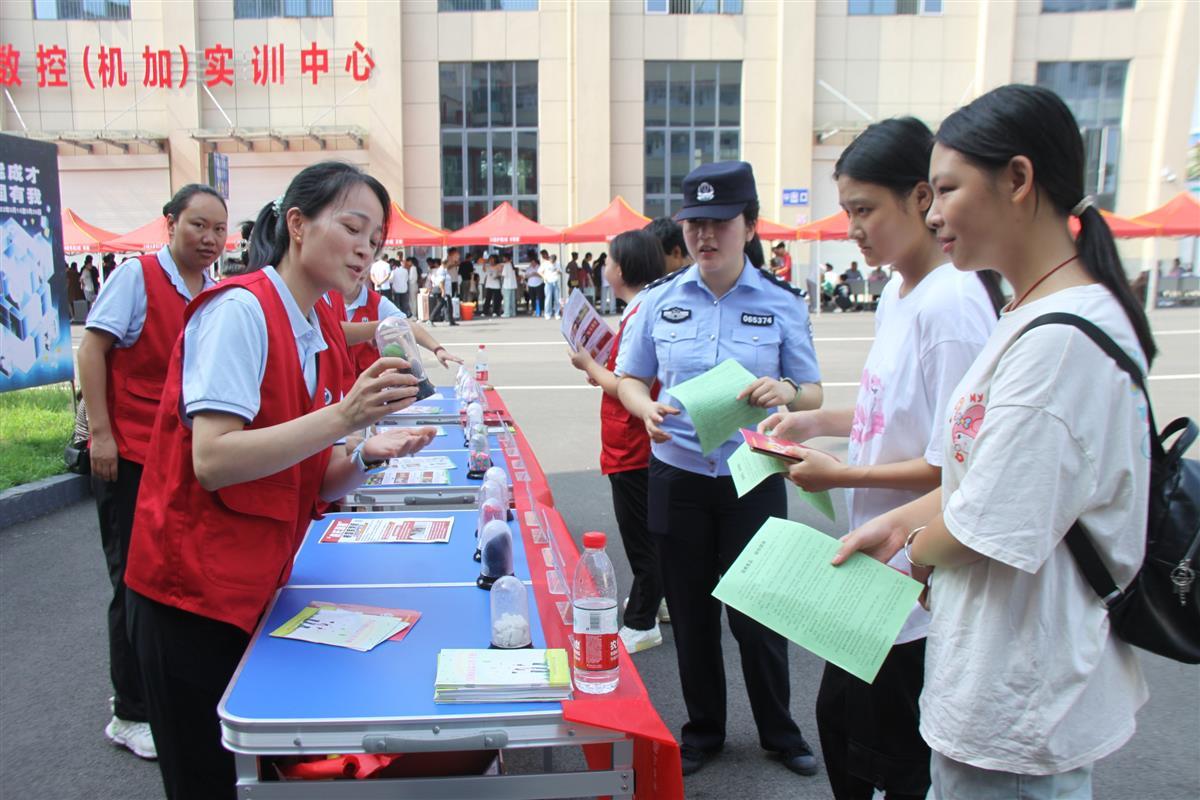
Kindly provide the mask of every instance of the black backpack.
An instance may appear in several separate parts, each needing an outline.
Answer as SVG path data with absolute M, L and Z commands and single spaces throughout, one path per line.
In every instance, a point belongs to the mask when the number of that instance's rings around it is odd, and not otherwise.
M 1046 324 L 1066 324 L 1081 330 L 1125 371 L 1146 396 L 1151 436 L 1151 470 L 1145 556 L 1140 570 L 1124 591 L 1116 584 L 1083 526 L 1077 521 L 1065 536 L 1065 542 L 1088 583 L 1107 606 L 1112 630 L 1124 641 L 1154 653 L 1189 664 L 1200 664 L 1200 592 L 1196 584 L 1197 557 L 1200 550 L 1200 461 L 1182 458 L 1184 453 L 1197 438 L 1197 424 L 1186 416 L 1175 420 L 1158 434 L 1141 368 L 1097 326 L 1085 319 L 1069 313 L 1049 313 L 1032 320 L 1017 337 Z M 1168 451 L 1165 442 L 1178 433 L 1178 438 Z

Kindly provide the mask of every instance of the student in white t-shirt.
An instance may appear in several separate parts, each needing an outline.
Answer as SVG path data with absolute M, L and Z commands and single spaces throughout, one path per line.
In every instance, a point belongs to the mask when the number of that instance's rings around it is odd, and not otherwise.
M 868 266 L 893 265 L 896 275 L 885 287 L 875 315 L 875 337 L 864 367 L 855 406 L 774 414 L 759 427 L 798 442 L 819 436 L 849 436 L 849 455 L 845 464 L 818 452 L 791 468 L 789 478 L 809 491 L 846 488 L 851 529 L 918 497 L 939 485 L 943 459 L 941 416 L 953 389 L 988 339 L 1003 300 L 995 273 L 978 276 L 958 271 L 946 259 L 924 217 L 933 200 L 928 174 L 933 135 L 922 121 L 909 117 L 873 123 L 844 150 L 834 169 L 840 204 L 848 216 L 849 238 L 858 245 Z M 917 703 L 922 684 L 928 612 L 916 604 L 874 683 L 868 684 L 832 664 L 826 664 L 817 701 L 817 720 L 828 777 L 836 800 L 870 800 L 877 786 L 892 800 L 924 798 L 929 786 L 930 752 L 919 737 Z M 899 570 L 910 572 L 902 554 L 890 563 Z
M 930 618 L 920 732 L 932 750 L 932 798 L 986 800 L 1020 797 L 1090 799 L 1092 764 L 1121 747 L 1135 732 L 1135 713 L 1148 697 L 1135 652 L 1111 633 L 1105 607 L 1084 579 L 1062 539 L 1079 519 L 1120 586 L 1129 585 L 1144 556 L 1149 480 L 1147 401 L 1122 370 L 1079 329 L 1049 324 L 1016 339 L 1025 324 L 1050 311 L 1088 317 L 1145 369 L 1156 353 L 1147 318 L 1128 288 L 1110 231 L 1084 190 L 1084 149 L 1077 122 L 1059 96 L 1040 87 L 1009 85 L 991 91 L 947 117 L 937 135 L 930 168 L 935 198 L 927 219 L 956 267 L 968 271 L 991 265 L 1013 286 L 1014 295 L 983 350 L 954 391 L 941 421 L 944 462 L 941 488 L 848 534 L 835 562 L 856 549 L 885 560 L 904 549 L 917 577 L 928 575 Z M 1070 215 L 1079 216 L 1081 235 L 1073 240 L 1067 223 Z

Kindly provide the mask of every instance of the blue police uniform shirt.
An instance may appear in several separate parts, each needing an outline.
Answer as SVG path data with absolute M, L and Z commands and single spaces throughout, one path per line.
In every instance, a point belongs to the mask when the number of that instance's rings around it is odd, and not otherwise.
M 378 311 L 377 320 L 383 320 L 395 316 L 406 318 L 405 314 L 389 300 L 381 295 Z M 360 292 L 353 301 L 346 305 L 346 321 L 352 321 L 354 312 L 367 303 L 368 290 L 365 285 L 360 288 Z
M 147 311 L 147 305 L 144 276 L 141 261 L 134 257 L 122 263 L 110 275 L 88 315 L 85 325 L 86 329 L 107 332 L 116 339 L 114 347 L 127 348 L 136 343 L 144 327 Z M 194 299 L 166 245 L 157 252 L 156 256 L 173 286 L 186 301 Z M 203 274 L 203 288 L 211 287 L 214 283 L 206 270 Z
M 268 353 L 266 318 L 257 298 L 246 289 L 235 287 L 219 294 L 202 305 L 193 315 L 184 328 L 184 355 L 181 402 L 185 421 L 203 410 L 231 414 L 251 422 L 260 409 L 260 387 L 264 376 Z M 282 301 L 288 315 L 309 396 L 315 392 L 318 377 L 317 354 L 327 349 L 315 310 L 305 317 L 282 278 L 272 266 L 263 268 Z M 337 399 L 326 397 L 327 403 Z
M 625 330 L 618 356 L 615 373 L 645 379 L 657 378 L 663 386 L 658 401 L 680 409 L 679 415 L 668 415 L 660 427 L 673 438 L 663 443 L 652 442 L 652 455 L 671 466 L 708 476 L 729 475 L 728 458 L 742 441 L 737 433 L 708 456 L 701 453 L 698 437 L 686 409 L 670 396 L 671 388 L 706 371 L 732 357 L 757 377 L 788 378 L 799 383 L 816 383 L 820 381 L 806 303 L 802 295 L 752 266 L 747 259 L 736 283 L 724 296 L 717 298 L 701 280 L 699 266 L 693 265 L 647 289 L 639 310 Z

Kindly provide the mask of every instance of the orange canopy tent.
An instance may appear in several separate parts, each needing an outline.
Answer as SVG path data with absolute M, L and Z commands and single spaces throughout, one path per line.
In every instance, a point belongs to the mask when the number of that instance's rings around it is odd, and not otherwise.
M 167 218 L 163 216 L 157 219 L 123 235 L 111 239 L 107 243 L 113 252 L 149 252 L 156 251 L 169 244 L 169 239 Z M 241 242 L 240 230 L 230 230 L 225 243 L 225 250 L 235 250 Z
M 1100 210 L 1100 214 L 1107 224 L 1114 238 L 1148 238 L 1158 236 L 1159 232 L 1157 227 L 1119 216 L 1105 210 Z M 1078 217 L 1071 216 L 1069 220 L 1069 227 L 1072 235 L 1078 235 L 1080 228 Z
M 74 211 L 68 208 L 64 208 L 61 213 L 63 236 L 63 251 L 68 254 L 81 253 L 114 252 L 107 242 L 117 237 L 117 234 L 91 225 L 78 216 Z
M 443 246 L 446 242 L 447 232 L 413 217 L 407 213 L 393 200 L 388 226 L 385 235 L 384 245 L 389 247 L 404 246 Z
M 1133 221 L 1158 228 L 1157 235 L 1168 237 L 1189 237 L 1200 236 L 1200 203 L 1187 192 L 1181 192 L 1161 207 L 1133 218 Z
M 633 210 L 622 196 L 616 196 L 607 208 L 588 220 L 563 230 L 561 241 L 565 243 L 605 242 L 624 232 L 644 228 L 651 220 Z
M 793 240 L 797 238 L 797 229 L 779 224 L 764 218 L 759 218 L 756 227 L 756 232 L 761 240 Z
M 848 218 L 844 212 L 839 211 L 833 214 L 802 226 L 796 232 L 796 238 L 804 240 L 826 241 L 833 240 L 845 240 L 849 238 L 848 231 Z
M 449 245 L 461 245 L 488 244 L 502 246 L 510 246 L 520 244 L 559 243 L 563 240 L 561 233 L 534 221 L 518 212 L 509 202 L 505 201 L 486 216 L 478 221 L 448 235 L 445 242 Z

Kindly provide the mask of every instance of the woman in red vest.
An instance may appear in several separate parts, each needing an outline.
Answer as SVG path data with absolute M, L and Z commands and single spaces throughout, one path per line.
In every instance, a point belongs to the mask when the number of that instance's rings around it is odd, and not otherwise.
M 379 321 L 393 316 L 408 317 L 395 304 L 368 285 L 368 275 L 363 275 L 352 291 L 343 294 L 345 306 L 345 321 L 343 325 L 348 341 L 354 338 L 358 342 L 349 345 L 349 355 L 355 377 L 370 367 L 380 356 L 373 339 Z M 416 343 L 430 351 L 444 368 L 449 368 L 450 363 L 463 364 L 463 359 L 448 352 L 424 326 L 414 320 L 410 322 Z
M 613 372 L 625 328 L 640 306 L 640 294 L 646 285 L 663 276 L 665 269 L 662 247 L 654 234 L 644 230 L 621 233 L 609 243 L 611 257 L 605 265 L 605 278 L 617 297 L 627 304 L 617 335 L 605 364 L 598 363 L 585 347 L 570 354 L 572 364 L 587 374 L 589 381 L 603 389 L 601 404 L 601 470 L 610 480 L 615 514 L 622 540 L 633 574 L 633 580 L 619 634 L 630 654 L 662 644 L 659 622 L 663 594 L 655 542 L 646 526 L 648 469 L 650 454 L 650 441 L 643 422 L 628 412 L 617 397 L 618 378 Z
M 97 505 L 102 544 L 113 589 L 108 611 L 110 675 L 113 687 L 112 718 L 104 731 L 110 740 L 146 759 L 156 755 L 146 713 L 141 676 L 126 631 L 124 571 L 140 483 L 172 348 L 182 329 L 186 304 L 211 283 L 207 269 L 220 255 L 226 239 L 227 211 L 224 201 L 211 187 L 193 183 L 181 188 L 163 208 L 171 243 L 157 252 L 130 259 L 113 271 L 88 316 L 78 355 L 79 371 L 89 419 L 92 486 Z
M 184 330 L 173 352 L 146 469 L 156 477 L 139 496 L 126 574 L 129 631 L 145 685 L 147 707 L 168 799 L 235 797 L 234 759 L 222 746 L 216 707 L 272 594 L 288 577 L 293 556 L 320 502 L 334 500 L 361 483 L 368 466 L 390 457 L 412 454 L 431 441 L 432 429 L 397 430 L 367 438 L 351 456 L 333 443 L 413 401 L 415 378 L 397 372 L 408 365 L 402 359 L 382 358 L 361 376 L 344 399 L 337 402 L 343 360 L 316 311 L 326 293 L 346 289 L 368 270 L 380 248 L 390 200 L 382 184 L 349 164 L 325 161 L 300 171 L 282 198 L 259 214 L 250 250 L 252 272 L 227 279 L 195 300 L 187 309 Z

